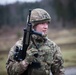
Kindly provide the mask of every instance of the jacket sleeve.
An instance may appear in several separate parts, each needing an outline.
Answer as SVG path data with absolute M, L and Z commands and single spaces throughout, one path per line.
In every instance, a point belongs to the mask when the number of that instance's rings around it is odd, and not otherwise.
M 64 70 L 63 63 L 64 63 L 61 52 L 60 47 L 59 47 L 55 44 L 53 48 L 54 48 L 53 61 L 52 65 L 51 66 L 51 71 L 53 75 L 66 75 L 64 74 Z
M 25 59 L 25 64 L 24 66 L 21 60 L 21 62 L 17 62 L 17 61 L 13 59 L 16 46 L 16 45 L 21 46 L 20 43 L 20 41 L 18 41 L 11 49 L 9 53 L 8 58 L 6 63 L 6 67 L 8 75 L 19 75 L 24 72 L 27 68 L 28 64 L 28 63 Z M 19 43 L 19 44 L 18 45 L 18 43 Z

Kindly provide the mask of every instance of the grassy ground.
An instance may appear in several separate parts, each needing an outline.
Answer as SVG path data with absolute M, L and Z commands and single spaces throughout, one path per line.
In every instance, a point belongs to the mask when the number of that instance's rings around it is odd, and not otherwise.
M 7 54 L 1 54 L 0 57 L 0 75 L 7 75 L 6 70 L 6 64 Z
M 76 66 L 76 50 L 71 51 L 73 50 L 68 50 L 66 51 L 62 51 L 62 53 L 64 60 L 64 65 L 65 67 L 72 66 Z
M 66 29 L 62 29 L 64 30 L 49 30 L 49 38 L 56 42 L 61 48 L 62 53 L 64 60 L 64 65 L 65 67 L 72 66 L 76 66 L 76 29 L 70 29 L 72 30 Z M 6 31 L 8 32 L 4 31 L 6 32 L 4 35 L 4 33 L 0 31 L 0 75 L 7 75 L 6 71 L 6 67 L 5 69 L 6 65 L 5 66 L 6 63 L 8 52 L 12 46 L 13 46 L 20 36 L 21 35 L 21 31 L 20 33 L 19 30 L 14 29 L 12 33 L 11 29 L 10 28 L 10 31 Z

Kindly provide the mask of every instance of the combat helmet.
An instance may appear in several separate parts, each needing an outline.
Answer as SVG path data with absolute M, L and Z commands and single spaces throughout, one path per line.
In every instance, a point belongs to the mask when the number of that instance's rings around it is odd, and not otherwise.
M 50 22 L 51 18 L 49 14 L 43 9 L 39 8 L 34 9 L 32 10 L 30 20 L 33 25 L 34 26 L 39 23 L 44 22 Z

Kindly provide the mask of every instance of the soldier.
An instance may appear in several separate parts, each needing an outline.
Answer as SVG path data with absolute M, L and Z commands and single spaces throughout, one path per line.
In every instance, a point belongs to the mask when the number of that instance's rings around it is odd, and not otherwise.
M 60 49 L 54 42 L 49 39 L 48 39 L 47 35 L 48 29 L 48 25 L 50 24 L 51 18 L 49 14 L 43 9 L 39 8 L 34 9 L 32 10 L 30 19 L 33 26 L 33 28 L 35 31 L 43 33 L 46 36 L 41 37 L 37 35 L 33 34 L 35 35 L 32 35 L 34 43 L 31 41 L 26 53 L 26 58 L 23 60 L 19 62 L 15 60 L 14 59 L 14 55 L 16 47 L 17 46 L 20 48 L 18 49 L 22 49 L 22 39 L 23 41 L 22 37 L 11 49 L 9 53 L 6 65 L 6 67 L 8 75 L 26 75 L 26 71 L 28 68 L 28 75 L 50 75 L 50 71 L 52 74 L 53 75 L 64 75 L 63 59 L 62 56 Z

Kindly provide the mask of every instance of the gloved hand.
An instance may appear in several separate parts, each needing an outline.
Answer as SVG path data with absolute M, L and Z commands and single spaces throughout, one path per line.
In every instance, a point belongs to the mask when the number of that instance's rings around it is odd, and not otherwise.
M 27 50 L 26 60 L 29 62 L 29 65 L 30 63 L 33 68 L 37 68 L 41 67 L 41 65 L 37 58 L 38 58 L 39 54 L 38 55 L 38 50 L 31 48 L 33 49 Z
M 36 58 L 37 60 L 38 54 L 38 50 L 37 50 L 33 48 L 29 49 L 31 50 L 27 50 L 26 58 L 25 59 L 30 63 L 34 61 Z

